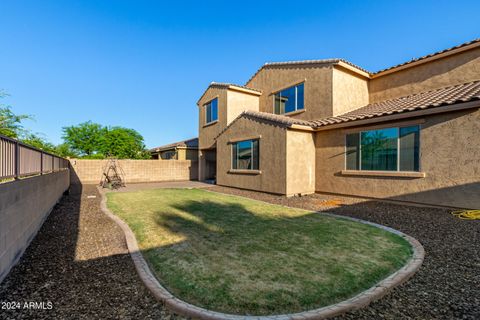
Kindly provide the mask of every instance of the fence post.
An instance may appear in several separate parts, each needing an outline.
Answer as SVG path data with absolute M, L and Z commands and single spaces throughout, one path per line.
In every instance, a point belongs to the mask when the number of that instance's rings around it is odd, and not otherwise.
M 40 175 L 43 175 L 43 151 L 40 151 Z
M 55 172 L 54 164 L 55 158 L 52 154 L 52 173 Z
M 19 179 L 20 175 L 20 157 L 19 144 L 17 140 L 15 143 L 15 178 L 16 180 Z

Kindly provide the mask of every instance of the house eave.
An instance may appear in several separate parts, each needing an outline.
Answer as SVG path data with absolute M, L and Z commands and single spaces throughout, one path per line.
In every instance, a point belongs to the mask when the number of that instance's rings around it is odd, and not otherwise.
M 390 115 L 375 117 L 364 119 L 345 122 L 341 123 L 322 126 L 314 129 L 317 131 L 323 131 L 351 127 L 367 125 L 372 124 L 392 121 L 418 117 L 429 115 L 439 114 L 443 113 L 460 111 L 475 108 L 480 108 L 480 101 L 478 100 L 473 101 L 445 106 L 426 109 L 408 112 L 404 112 Z

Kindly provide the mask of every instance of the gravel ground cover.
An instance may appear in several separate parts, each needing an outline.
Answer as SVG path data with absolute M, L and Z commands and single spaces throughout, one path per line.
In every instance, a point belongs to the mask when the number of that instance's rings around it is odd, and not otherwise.
M 388 226 L 412 236 L 421 242 L 426 251 L 424 263 L 414 277 L 404 284 L 394 289 L 389 294 L 365 308 L 343 315 L 340 319 L 480 319 L 480 221 L 467 221 L 458 219 L 452 216 L 449 210 L 401 205 L 375 201 L 367 201 L 351 198 L 316 194 L 308 196 L 287 198 L 259 192 L 216 186 L 208 190 L 237 195 L 273 203 L 312 210 L 324 211 L 358 218 Z
M 69 196 L 64 196 L 54 209 L 20 261 L 0 285 L 0 302 L 19 302 L 22 306 L 16 310 L 0 310 L 0 319 L 178 319 L 153 298 L 138 277 L 132 261 L 127 251 L 123 231 L 100 210 L 100 196 L 95 186 L 84 186 L 82 190 L 74 190 Z M 44 302 L 46 310 L 24 308 L 24 302 Z M 48 310 L 48 302 L 52 302 L 52 309 Z M 97 198 L 87 198 L 94 195 Z

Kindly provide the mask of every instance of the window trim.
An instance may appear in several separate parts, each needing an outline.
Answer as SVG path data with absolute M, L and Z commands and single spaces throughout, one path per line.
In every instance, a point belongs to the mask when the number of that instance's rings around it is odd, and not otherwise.
M 385 126 L 368 129 L 363 127 L 362 130 L 349 130 L 344 133 L 344 169 L 341 171 L 342 175 L 354 175 L 389 176 L 402 176 L 421 177 L 425 177 L 425 173 L 422 172 L 421 153 L 421 135 L 422 127 L 421 123 L 408 123 L 403 124 L 399 124 L 395 126 Z M 386 129 L 390 128 L 394 128 L 397 129 L 397 168 L 395 171 L 383 170 L 362 170 L 361 164 L 362 154 L 361 136 L 362 132 L 372 131 Z M 400 171 L 400 128 L 418 126 L 418 151 L 418 171 Z M 347 135 L 358 133 L 359 142 L 358 169 L 347 169 Z
M 203 104 L 205 116 L 205 122 L 204 126 L 207 126 L 215 123 L 218 122 L 218 100 L 219 96 L 215 96 L 215 97 L 209 100 Z M 208 121 L 207 116 L 207 106 L 211 105 L 214 100 L 217 100 L 217 118 L 214 120 Z
M 285 116 L 298 114 L 306 111 L 305 102 L 305 85 L 306 79 L 305 79 L 295 83 L 278 90 L 273 91 L 271 92 L 273 104 L 272 102 L 272 113 L 278 115 L 283 115 Z M 295 110 L 288 112 L 277 114 L 275 112 L 275 103 L 276 95 L 282 91 L 286 90 L 291 88 L 295 88 Z M 304 87 L 303 92 L 303 108 L 298 110 L 297 106 L 298 98 L 297 87 L 302 84 L 303 84 Z
M 261 173 L 260 166 L 260 140 L 261 136 L 257 136 L 259 137 L 242 139 L 241 140 L 237 139 L 229 141 L 228 144 L 230 144 L 230 155 L 231 153 L 230 169 L 227 171 L 230 173 L 255 174 L 259 174 Z M 252 169 L 243 169 L 233 168 L 234 154 L 234 147 L 238 148 L 237 146 L 239 142 L 243 142 L 246 141 L 251 141 L 251 145 L 250 150 L 251 148 L 252 162 Z M 257 141 L 258 145 L 258 167 L 257 169 L 253 169 L 253 164 L 254 146 L 253 141 Z M 238 155 L 238 151 L 237 149 L 237 153 Z

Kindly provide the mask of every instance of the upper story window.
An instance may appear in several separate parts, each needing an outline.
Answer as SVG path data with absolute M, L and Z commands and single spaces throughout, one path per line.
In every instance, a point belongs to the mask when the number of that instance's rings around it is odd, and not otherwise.
M 274 94 L 274 114 L 284 114 L 304 109 L 304 83 L 302 83 L 297 85 L 283 90 Z
M 253 140 L 248 140 L 232 143 L 232 169 L 251 170 L 259 170 L 259 142 L 258 138 Z
M 346 170 L 352 170 L 392 171 L 419 171 L 419 160 L 420 126 L 413 126 L 365 131 L 349 134 L 346 135 Z
M 213 122 L 218 120 L 218 98 L 215 98 L 208 103 L 204 105 L 205 109 L 206 119 L 206 124 Z

